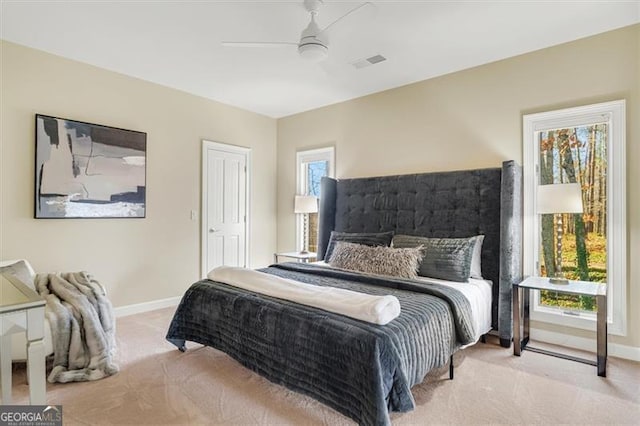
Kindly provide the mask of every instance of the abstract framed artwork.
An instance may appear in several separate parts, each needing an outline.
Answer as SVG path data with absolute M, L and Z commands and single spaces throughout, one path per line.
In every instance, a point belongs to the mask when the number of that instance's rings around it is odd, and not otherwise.
M 35 218 L 144 218 L 146 214 L 146 133 L 37 114 L 35 124 L 36 145 L 35 184 Z

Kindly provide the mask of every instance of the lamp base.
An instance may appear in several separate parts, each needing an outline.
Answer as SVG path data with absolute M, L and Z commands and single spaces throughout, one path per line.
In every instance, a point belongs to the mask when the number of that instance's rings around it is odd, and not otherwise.
M 562 285 L 567 285 L 569 284 L 569 280 L 563 277 L 552 277 L 548 279 L 551 284 Z

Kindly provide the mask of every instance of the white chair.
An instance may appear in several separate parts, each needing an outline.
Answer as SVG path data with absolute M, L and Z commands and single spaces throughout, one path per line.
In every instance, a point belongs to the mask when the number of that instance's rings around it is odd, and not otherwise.
M 14 361 L 26 361 L 27 355 L 26 349 L 27 345 L 26 333 L 24 331 L 12 334 L 11 351 L 11 359 Z M 22 272 L 26 274 L 32 279 L 28 282 L 24 282 L 26 284 L 35 290 L 33 283 L 36 274 L 28 261 L 21 259 L 17 260 L 0 261 L 0 272 L 2 267 L 9 267 L 23 260 L 26 266 L 27 270 Z M 51 327 L 45 315 L 44 340 L 45 355 L 49 355 L 53 353 L 53 349 Z

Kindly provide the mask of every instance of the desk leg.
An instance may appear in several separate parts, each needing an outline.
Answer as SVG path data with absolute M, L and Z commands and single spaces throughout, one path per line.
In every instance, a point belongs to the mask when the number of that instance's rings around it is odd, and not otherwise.
M 607 309 L 606 296 L 600 295 L 596 296 L 597 302 L 597 374 L 602 377 L 606 377 L 607 349 Z
M 8 405 L 12 403 L 12 334 L 5 334 L 0 339 L 0 375 L 2 394 L 2 405 Z
M 29 383 L 30 403 L 32 405 L 46 405 L 46 387 L 45 378 L 46 374 L 45 369 L 45 352 L 43 340 L 38 340 L 29 342 L 27 351 L 28 363 L 27 371 Z
M 43 339 L 44 335 L 44 306 L 40 308 L 32 309 L 27 310 L 27 371 L 31 405 L 46 405 L 46 384 L 45 380 L 46 376 L 45 365 L 45 351 Z
M 521 325 L 520 302 L 520 288 L 518 285 L 514 285 L 513 288 L 512 300 L 513 320 L 514 347 L 514 356 L 520 356 L 521 352 Z

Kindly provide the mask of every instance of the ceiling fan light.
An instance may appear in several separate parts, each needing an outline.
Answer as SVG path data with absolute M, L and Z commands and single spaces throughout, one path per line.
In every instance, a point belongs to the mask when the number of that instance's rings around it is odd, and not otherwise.
M 300 56 L 307 60 L 316 62 L 320 61 L 324 59 L 328 56 L 328 48 L 322 44 L 311 43 L 299 45 L 298 49 Z

